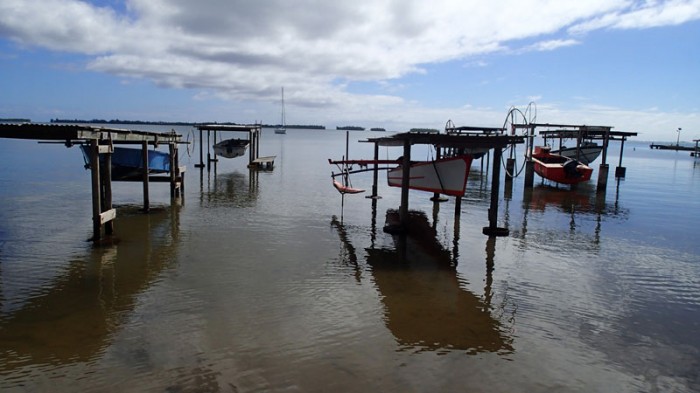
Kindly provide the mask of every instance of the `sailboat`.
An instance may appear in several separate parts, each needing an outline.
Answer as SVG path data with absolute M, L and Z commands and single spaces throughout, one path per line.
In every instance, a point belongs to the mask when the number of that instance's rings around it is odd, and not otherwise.
M 285 110 L 284 101 L 284 89 L 282 86 L 281 91 L 281 125 L 276 128 L 275 131 L 276 134 L 286 134 Z

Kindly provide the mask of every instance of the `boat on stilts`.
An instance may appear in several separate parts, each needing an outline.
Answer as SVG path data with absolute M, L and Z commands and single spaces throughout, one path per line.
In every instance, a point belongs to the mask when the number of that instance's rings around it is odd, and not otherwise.
M 544 178 L 558 183 L 571 185 L 576 184 L 590 180 L 593 169 L 575 159 L 552 153 L 549 146 L 536 146 L 532 158 L 534 165 L 534 169 L 537 174 Z
M 428 161 L 411 162 L 410 167 L 408 188 L 410 189 L 455 196 L 464 196 L 466 185 L 473 157 L 472 155 L 461 155 Z M 335 177 L 343 175 L 344 180 L 350 174 L 376 170 L 369 165 L 393 165 L 389 167 L 379 167 L 378 170 L 387 170 L 387 182 L 390 187 L 402 187 L 403 181 L 403 161 L 400 157 L 398 160 L 340 160 L 334 161 L 329 159 L 329 163 L 337 165 L 341 168 L 341 172 L 333 175 L 335 188 L 342 193 L 351 193 L 364 192 L 353 188 L 346 183 L 336 182 Z M 358 165 L 360 169 L 352 169 L 351 165 Z

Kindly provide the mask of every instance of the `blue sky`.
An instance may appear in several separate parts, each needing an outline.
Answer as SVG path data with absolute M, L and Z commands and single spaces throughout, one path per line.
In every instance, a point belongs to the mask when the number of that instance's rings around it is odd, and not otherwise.
M 501 126 L 510 106 L 524 108 L 533 100 L 537 105 L 537 122 L 609 125 L 618 130 L 640 132 L 639 140 L 675 140 L 679 126 L 682 140 L 700 139 L 700 0 L 655 1 L 589 0 L 582 2 L 507 0 L 496 2 L 436 0 L 431 1 L 357 0 L 351 2 L 299 1 L 172 0 L 88 1 L 64 0 L 3 0 L 0 4 L 0 117 L 22 117 L 44 122 L 52 118 L 91 118 L 184 121 L 278 122 L 280 87 L 284 85 L 288 123 L 303 124 L 380 126 L 401 132 L 413 127 L 442 128 L 449 118 L 459 125 Z

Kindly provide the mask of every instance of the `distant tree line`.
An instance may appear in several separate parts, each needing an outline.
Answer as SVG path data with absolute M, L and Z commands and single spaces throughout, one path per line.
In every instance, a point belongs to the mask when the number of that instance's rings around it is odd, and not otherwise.
M 20 118 L 0 118 L 0 122 L 5 123 L 30 123 L 31 121 L 30 119 Z
M 228 122 L 179 122 L 157 121 L 124 120 L 118 119 L 107 120 L 103 119 L 93 119 L 89 120 L 81 119 L 61 119 L 57 118 L 49 120 L 52 123 L 62 123 L 73 124 L 77 123 L 86 124 L 117 124 L 148 125 L 182 126 L 195 126 L 209 124 L 232 125 L 240 125 L 240 123 Z M 294 129 L 324 129 L 327 127 L 320 125 L 287 125 L 284 127 Z M 274 128 L 280 126 L 278 125 L 261 124 L 262 127 Z

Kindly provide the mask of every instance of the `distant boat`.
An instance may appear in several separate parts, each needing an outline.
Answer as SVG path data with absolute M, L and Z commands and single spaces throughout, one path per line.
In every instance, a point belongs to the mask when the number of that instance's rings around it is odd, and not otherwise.
M 473 157 L 472 155 L 461 155 L 432 161 L 412 163 L 410 167 L 409 180 L 408 188 L 418 190 L 444 194 L 452 196 L 463 196 Z M 403 179 L 403 170 L 401 165 L 388 171 L 387 177 L 389 186 L 396 187 L 402 187 Z
M 590 180 L 593 169 L 574 159 L 551 153 L 549 146 L 536 146 L 532 158 L 534 162 L 534 169 L 537 174 L 544 178 L 558 183 L 567 184 L 576 184 Z
M 275 133 L 278 134 L 286 134 L 286 125 L 284 97 L 284 89 L 282 86 L 281 91 L 281 125 L 275 129 Z
M 565 157 L 575 159 L 583 164 L 587 165 L 597 159 L 600 154 L 602 150 L 602 146 L 598 145 L 597 143 L 588 141 L 584 141 L 577 150 L 576 146 L 567 148 L 563 146 L 561 150 L 555 150 L 550 153 L 554 154 L 558 154 Z
M 143 166 L 142 149 L 138 149 L 121 147 L 114 147 L 111 160 L 112 164 L 111 172 L 113 180 L 117 181 L 122 180 L 141 180 L 143 176 L 142 171 Z M 157 174 L 170 172 L 170 154 L 154 150 L 148 150 L 148 164 L 149 174 Z M 86 168 L 89 168 L 90 158 L 89 145 L 80 145 L 86 164 Z M 104 164 L 105 155 L 101 153 L 100 158 L 101 164 Z
M 250 141 L 246 139 L 229 139 L 218 142 L 213 147 L 213 148 L 216 155 L 226 158 L 235 158 L 244 155 L 248 146 Z
M 386 131 L 386 129 L 381 127 L 374 127 L 369 130 L 371 131 L 375 131 L 382 132 Z

